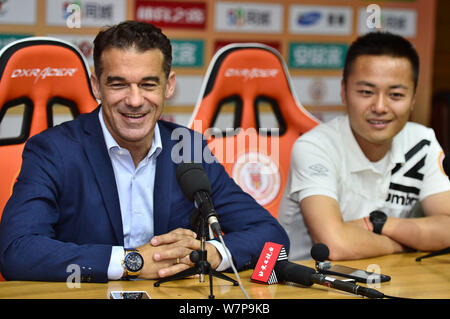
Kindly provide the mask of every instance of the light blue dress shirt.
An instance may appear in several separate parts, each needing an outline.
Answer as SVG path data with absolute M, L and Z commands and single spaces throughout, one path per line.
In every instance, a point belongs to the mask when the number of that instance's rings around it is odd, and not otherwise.
M 99 113 L 99 118 L 109 156 L 111 160 L 114 172 L 120 204 L 121 213 L 124 236 L 124 244 L 125 248 L 135 248 L 143 245 L 149 242 L 154 235 L 153 204 L 153 195 L 157 157 L 162 152 L 162 145 L 158 123 L 156 123 L 151 147 L 148 153 L 136 168 L 129 151 L 119 146 L 110 133 L 103 120 L 102 109 Z M 111 280 L 116 280 L 121 278 L 124 270 L 122 263 L 124 256 L 124 247 L 120 246 L 113 246 L 110 262 L 108 269 L 108 278 Z M 217 270 L 220 271 L 230 267 L 230 263 L 225 253 L 223 246 L 218 241 L 210 241 L 219 251 L 222 256 L 222 261 Z

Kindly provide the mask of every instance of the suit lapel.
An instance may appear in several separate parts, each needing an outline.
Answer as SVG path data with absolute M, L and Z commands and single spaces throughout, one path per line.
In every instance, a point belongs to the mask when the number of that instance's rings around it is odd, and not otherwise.
M 123 246 L 124 242 L 123 235 L 123 230 L 120 206 L 114 174 L 113 168 L 109 156 L 107 152 L 102 130 L 98 117 L 99 107 L 94 111 L 86 116 L 83 127 L 85 134 L 82 135 L 83 143 L 82 143 L 85 149 L 85 153 L 94 172 L 95 178 L 102 195 L 103 201 L 107 211 L 118 243 Z
M 172 184 L 175 179 L 174 168 L 174 164 L 171 158 L 171 152 L 172 148 L 171 133 L 169 129 L 159 121 L 159 126 L 162 144 L 162 150 L 157 158 L 154 188 L 154 203 L 153 207 L 154 213 L 154 231 L 155 235 L 163 234 L 168 232 L 168 226 L 170 214 L 170 203 L 168 202 L 172 189 Z

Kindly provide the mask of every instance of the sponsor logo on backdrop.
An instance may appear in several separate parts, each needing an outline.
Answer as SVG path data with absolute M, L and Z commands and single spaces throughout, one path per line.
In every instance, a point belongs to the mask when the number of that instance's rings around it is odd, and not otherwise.
M 172 48 L 172 55 L 173 57 L 172 66 L 177 67 L 199 67 L 203 66 L 203 61 L 204 59 L 203 54 L 204 48 L 204 44 L 203 40 L 171 40 Z
M 363 34 L 374 31 L 374 29 L 391 32 L 406 37 L 414 38 L 417 33 L 417 11 L 413 9 L 402 8 L 402 9 L 383 8 L 379 11 L 378 26 L 375 23 L 375 18 L 378 11 L 368 11 L 366 7 L 358 9 L 358 34 Z
M 77 1 L 73 1 L 72 3 L 68 2 L 64 2 L 62 6 L 62 13 L 63 17 L 67 20 L 70 16 L 74 14 L 73 11 L 77 12 L 81 16 L 81 7 L 83 10 L 83 17 L 87 19 L 104 19 L 109 20 L 113 18 L 113 14 L 114 8 L 113 3 L 89 2 L 83 3 L 79 0 Z
M 227 17 L 228 25 L 232 26 L 236 26 L 240 27 L 246 25 L 251 25 L 262 26 L 270 24 L 270 11 L 250 10 L 245 11 L 241 8 L 236 9 L 230 9 L 227 13 Z
M 0 0 L 0 24 L 16 24 L 31 25 L 36 23 L 36 17 L 37 13 L 36 6 L 36 0 Z
M 217 2 L 215 8 L 215 29 L 218 31 L 243 32 L 264 33 L 281 33 L 283 26 L 283 9 L 282 5 L 276 4 L 254 3 L 226 2 Z
M 339 69 L 343 68 L 347 49 L 347 44 L 338 44 L 316 43 L 289 43 L 289 66 L 293 68 L 306 69 Z
M 352 32 L 352 16 L 353 12 L 351 7 L 335 6 L 322 6 L 300 5 L 291 5 L 289 11 L 289 31 L 294 34 L 318 34 L 341 35 L 350 35 Z
M 126 19 L 126 2 L 123 0 L 76 0 L 72 1 L 62 0 L 47 0 L 46 11 L 46 21 L 48 25 L 65 26 L 70 28 L 87 27 L 101 27 L 118 23 Z
M 313 12 L 307 12 L 303 14 L 300 14 L 297 20 L 298 24 L 301 25 L 307 26 L 316 24 L 322 18 L 322 14 L 320 12 L 316 11 L 311 11 Z
M 207 10 L 206 9 L 206 3 L 200 2 L 176 1 L 150 1 L 136 0 L 135 20 L 139 21 L 151 23 L 160 27 L 190 28 L 197 29 L 205 29 L 206 25 Z

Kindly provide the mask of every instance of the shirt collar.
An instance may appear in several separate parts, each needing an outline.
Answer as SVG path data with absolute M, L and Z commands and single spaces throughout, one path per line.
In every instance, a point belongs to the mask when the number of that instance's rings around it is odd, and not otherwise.
M 102 111 L 102 107 L 100 107 L 99 114 L 99 119 L 103 133 L 106 145 L 109 152 L 114 149 L 121 150 L 125 148 L 120 147 L 107 128 L 103 116 Z M 158 122 L 155 125 L 154 133 L 152 139 L 152 144 L 151 148 L 148 153 L 143 160 L 148 160 L 154 153 L 156 158 L 162 151 L 162 144 Z
M 348 163 L 351 163 L 350 172 L 355 173 L 360 171 L 369 170 L 376 172 L 375 166 L 370 161 L 365 155 L 358 144 L 350 126 L 349 117 L 345 115 L 344 128 L 342 129 L 344 145 L 348 145 L 348 149 L 353 151 L 346 152 Z M 403 143 L 404 136 L 403 129 L 394 137 L 391 148 L 387 156 L 389 156 L 389 170 L 393 169 L 397 163 L 404 163 L 405 161 L 403 153 L 401 147 Z

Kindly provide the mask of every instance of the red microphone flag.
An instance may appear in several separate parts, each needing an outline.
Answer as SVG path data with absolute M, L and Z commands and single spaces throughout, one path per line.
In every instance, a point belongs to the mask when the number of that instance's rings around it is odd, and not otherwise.
M 282 245 L 270 242 L 266 242 L 264 246 L 256 266 L 251 277 L 251 280 L 259 283 L 268 284 L 273 284 L 278 282 L 276 275 L 274 271 L 274 267 L 277 261 L 285 260 L 289 259 L 288 258 L 285 248 Z

